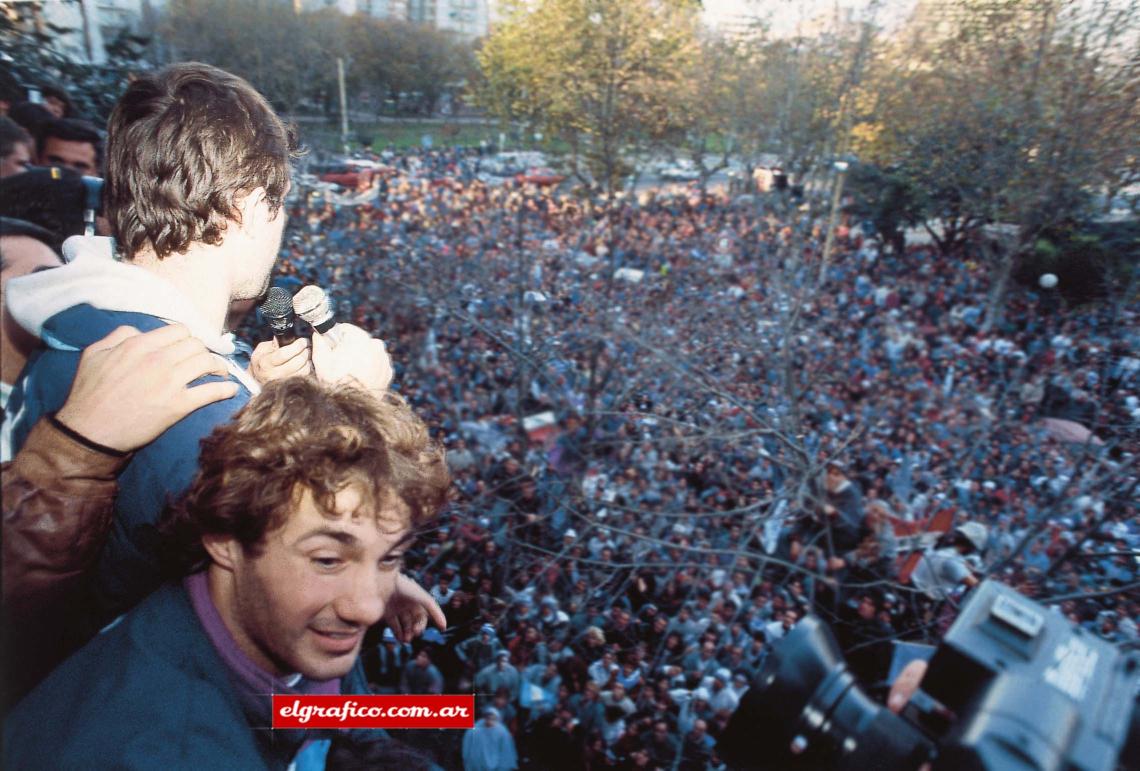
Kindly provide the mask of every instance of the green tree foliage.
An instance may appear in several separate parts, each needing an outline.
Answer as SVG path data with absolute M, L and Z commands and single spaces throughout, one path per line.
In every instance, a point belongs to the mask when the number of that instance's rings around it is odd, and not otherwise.
M 543 0 L 516 8 L 506 22 L 497 27 L 478 53 L 483 78 L 476 96 L 487 111 L 506 121 L 525 121 L 549 138 L 562 140 L 569 148 L 573 173 L 611 196 L 629 170 L 627 159 L 677 132 L 685 89 L 697 51 L 697 6 L 688 0 Z
M 921 5 L 905 40 L 880 60 L 876 75 L 872 127 L 862 135 L 860 156 L 885 167 L 910 189 L 918 206 L 918 219 L 926 224 L 944 254 L 950 254 L 990 223 L 1004 236 L 985 240 L 995 271 L 986 323 L 995 321 L 1015 260 L 1028 253 L 1042 232 L 1081 216 L 1095 187 L 1118 188 L 1136 168 L 1140 130 L 1140 59 L 1135 53 L 1140 4 L 1133 0 L 956 0 L 938 5 Z
M 1090 186 L 1117 184 L 1137 159 L 1140 59 L 1126 48 L 1134 45 L 1140 6 L 1134 1 L 1090 3 L 1079 0 L 957 0 L 914 21 L 911 42 L 891 53 L 878 73 L 877 132 L 861 147 L 864 159 L 888 166 L 912 186 L 922 202 L 922 218 L 940 223 L 934 237 L 947 253 L 986 222 L 1001 222 L 1018 227 L 1017 250 L 1032 245 L 1041 231 L 1080 214 Z

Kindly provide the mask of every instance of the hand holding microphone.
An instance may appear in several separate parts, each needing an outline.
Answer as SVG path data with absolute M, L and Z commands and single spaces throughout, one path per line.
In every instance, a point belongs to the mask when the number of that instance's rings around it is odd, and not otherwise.
M 393 372 L 390 358 L 382 340 L 369 336 L 366 331 L 352 324 L 340 323 L 335 326 L 335 343 L 331 340 L 332 334 L 324 335 L 315 331 L 313 337 L 312 361 L 318 378 L 326 382 L 352 384 L 374 393 L 378 398 L 386 392 L 393 378 Z
M 262 317 L 273 338 L 257 345 L 252 353 L 250 363 L 250 374 L 262 385 L 271 381 L 311 373 L 311 367 L 308 339 L 296 337 L 295 328 L 295 316 L 292 297 L 286 289 L 274 286 L 270 288 L 265 300 L 260 307 Z
M 312 359 L 317 376 L 326 382 L 339 383 L 350 382 L 380 396 L 387 390 L 393 377 L 391 361 L 382 340 L 370 337 L 366 331 L 352 324 L 336 322 L 327 294 L 320 287 L 311 285 L 303 288 L 293 297 L 292 305 L 296 315 L 311 325 L 314 329 Z

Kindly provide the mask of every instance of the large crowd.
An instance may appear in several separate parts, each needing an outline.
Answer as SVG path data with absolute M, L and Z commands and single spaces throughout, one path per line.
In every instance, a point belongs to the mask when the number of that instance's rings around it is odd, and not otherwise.
M 203 713 L 198 723 L 177 722 L 174 708 L 148 712 L 148 730 L 189 738 L 178 745 L 206 765 L 352 768 L 371 761 L 485 771 L 525 768 L 720 768 L 718 741 L 774 645 L 810 614 L 829 624 L 859 681 L 881 697 L 904 656 L 937 644 L 974 586 L 988 578 L 1005 582 L 1116 645 L 1139 644 L 1140 321 L 1137 307 L 1110 302 L 1068 306 L 1052 288 L 1015 285 L 992 304 L 990 250 L 979 240 L 948 256 L 918 239 L 902 252 L 880 248 L 869 225 L 845 213 L 832 247 L 817 192 L 644 188 L 609 197 L 492 174 L 485 149 L 387 151 L 369 158 L 375 185 L 344 194 L 288 169 L 290 133 L 248 83 L 203 65 L 180 65 L 135 81 L 112 120 L 105 165 L 101 134 L 66 117 L 67 105 L 11 110 L 25 128 L 0 117 L 3 213 L 6 260 L 25 274 L 5 297 L 5 373 L 5 476 L 5 622 L 28 681 L 8 689 L 31 692 L 8 720 L 18 757 L 82 758 L 93 752 L 152 763 L 166 744 L 122 739 L 139 728 L 104 724 L 105 704 L 143 703 L 159 690 Z M 387 742 L 366 749 L 296 733 L 264 738 L 265 693 L 354 694 L 365 688 L 388 694 L 474 693 L 479 719 L 472 731 L 399 731 L 411 752 Z M 280 557 L 267 532 L 322 514 L 341 544 L 378 541 L 340 498 L 346 488 L 378 503 L 397 490 L 401 526 L 417 530 L 396 580 L 391 531 L 382 536 L 383 602 L 360 602 L 355 587 L 309 601 L 346 559 L 321 551 L 308 565 L 321 579 L 281 572 L 263 582 L 256 559 Z M 288 290 L 315 283 L 329 294 L 344 337 L 246 349 L 270 336 L 253 306 L 272 278 Z M 125 260 L 110 261 L 108 244 L 86 238 L 59 268 L 63 236 L 98 228 L 81 174 L 108 167 L 110 216 Z M 161 581 L 155 556 L 171 537 L 184 548 L 177 583 Z M 55 721 L 75 726 L 59 747 L 37 737 Z M 426 589 L 448 622 L 427 631 Z M 61 601 L 60 577 L 80 586 L 82 602 Z M 114 617 L 122 618 L 52 673 L 59 662 Z M 72 529 L 36 525 L 72 512 Z M 359 682 L 352 635 L 363 634 Z
M 887 255 L 848 221 L 820 281 L 823 227 L 780 193 L 739 198 L 690 190 L 629 195 L 612 212 L 581 197 L 481 174 L 479 152 L 458 149 L 384 155 L 391 170 L 371 201 L 340 206 L 304 189 L 294 203 L 280 273 L 330 291 L 342 313 L 386 340 L 397 363 L 397 384 L 446 444 L 458 498 L 418 546 L 411 566 L 448 613 L 449 631 L 397 656 L 373 640 L 373 677 L 383 689 L 473 690 L 496 709 L 533 767 L 704 767 L 715 758 L 715 740 L 769 649 L 802 615 L 815 612 L 831 623 L 855 670 L 870 684 L 887 678 L 893 639 L 937 643 L 969 578 L 990 575 L 1053 604 L 1075 622 L 1115 642 L 1136 644 L 1138 637 L 1136 466 L 1140 378 L 1136 308 L 1113 318 L 1111 306 L 1064 307 L 1042 289 L 1013 288 L 999 323 L 984 327 L 990 270 L 969 252 L 947 259 L 925 244 Z M 545 413 L 554 433 L 528 432 L 519 419 Z M 1093 430 L 1092 438 L 1054 430 L 1074 423 Z

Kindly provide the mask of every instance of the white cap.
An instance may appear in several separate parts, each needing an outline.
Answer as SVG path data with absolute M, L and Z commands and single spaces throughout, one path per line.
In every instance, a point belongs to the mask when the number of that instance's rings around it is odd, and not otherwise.
M 966 522 L 956 528 L 956 532 L 962 535 L 980 552 L 984 550 L 987 540 L 987 530 L 985 526 L 977 522 Z

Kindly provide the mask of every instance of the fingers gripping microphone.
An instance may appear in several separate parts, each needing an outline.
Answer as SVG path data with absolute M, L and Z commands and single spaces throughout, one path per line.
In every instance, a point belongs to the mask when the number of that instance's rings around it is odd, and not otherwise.
M 269 289 L 266 299 L 259 308 L 267 326 L 280 347 L 288 345 L 296 340 L 296 333 L 294 327 L 295 317 L 292 298 L 287 290 L 281 287 L 274 286 Z
M 320 286 L 310 285 L 302 288 L 292 299 L 292 307 L 297 316 L 310 324 L 319 333 L 326 334 L 334 327 L 336 322 L 326 293 Z

